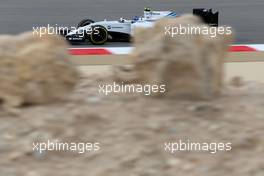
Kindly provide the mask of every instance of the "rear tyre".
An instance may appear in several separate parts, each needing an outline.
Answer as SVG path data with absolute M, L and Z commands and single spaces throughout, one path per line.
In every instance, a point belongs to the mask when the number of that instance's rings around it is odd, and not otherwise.
M 108 39 L 108 32 L 106 28 L 102 26 L 98 25 L 94 26 L 93 25 L 92 31 L 89 37 L 89 41 L 94 45 L 102 45 L 106 43 Z
M 78 23 L 77 28 L 89 25 L 90 24 L 94 23 L 94 21 L 90 19 L 84 19 Z

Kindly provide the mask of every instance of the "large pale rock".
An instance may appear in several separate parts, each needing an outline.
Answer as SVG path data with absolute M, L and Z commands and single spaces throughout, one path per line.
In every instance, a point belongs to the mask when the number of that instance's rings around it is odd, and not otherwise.
M 191 15 L 188 15 L 173 19 L 164 19 L 157 22 L 153 28 L 140 28 L 135 31 L 134 43 L 135 47 L 134 51 L 130 57 L 132 57 L 135 63 L 127 69 L 121 66 L 114 68 L 116 81 L 131 83 L 154 84 L 162 84 L 166 85 L 166 92 L 161 95 L 172 97 L 179 97 L 195 99 L 206 99 L 214 97 L 220 94 L 223 74 L 223 65 L 224 59 L 228 46 L 232 40 L 232 35 L 223 34 L 223 35 L 218 34 L 216 37 L 211 37 L 203 33 L 199 34 L 177 35 L 172 36 L 165 33 L 166 31 L 166 27 L 172 27 L 189 26 L 211 29 L 202 23 L 199 18 Z
M 13 107 L 20 106 L 24 104 L 36 104 L 53 102 L 59 100 L 61 100 L 71 92 L 78 81 L 78 73 L 68 60 L 69 56 L 67 52 L 68 45 L 64 39 L 58 36 L 52 35 L 45 35 L 41 37 L 32 35 L 32 32 L 25 33 L 15 36 L 0 36 L 0 99 L 6 106 Z

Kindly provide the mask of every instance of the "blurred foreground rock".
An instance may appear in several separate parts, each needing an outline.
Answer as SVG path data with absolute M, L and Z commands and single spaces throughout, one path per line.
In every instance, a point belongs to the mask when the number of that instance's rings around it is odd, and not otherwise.
M 53 102 L 57 100 L 61 100 L 65 97 L 72 91 L 78 80 L 78 73 L 72 65 L 68 62 L 67 43 L 61 37 L 52 35 L 45 35 L 41 37 L 34 35 L 30 32 L 29 33 L 25 33 L 15 36 L 0 36 L 0 99 L 3 104 L 9 107 L 13 107 L 20 106 L 24 104 L 35 104 Z
M 0 176 L 30 176 L 34 175 L 43 176 L 81 176 L 85 175 L 94 176 L 205 176 L 262 176 L 264 172 L 264 139 L 264 83 L 247 82 L 241 87 L 236 87 L 226 83 L 223 92 L 223 96 L 208 102 L 202 101 L 189 101 L 174 99 L 145 98 L 139 94 L 110 94 L 106 96 L 99 93 L 97 85 L 111 83 L 111 72 L 107 72 L 102 66 L 96 66 L 97 73 L 91 74 L 90 66 L 82 70 L 87 76 L 81 79 L 73 94 L 68 101 L 62 103 L 35 107 L 21 108 L 19 114 L 15 116 L 9 113 L 0 114 Z M 97 152 L 86 151 L 83 155 L 77 151 L 46 151 L 41 154 L 33 149 L 33 142 L 48 142 L 48 140 L 72 143 L 97 142 L 101 144 L 101 150 Z M 212 151 L 215 143 L 232 143 L 232 151 L 219 150 L 214 154 L 207 151 L 193 150 L 168 152 L 165 148 L 165 142 L 179 143 L 180 140 L 187 142 L 201 143 L 211 143 Z M 81 144 L 78 148 L 82 150 Z
M 229 44 L 233 40 L 231 35 L 218 35 L 214 38 L 208 35 L 203 34 L 193 35 L 189 34 L 185 35 L 178 34 L 173 36 L 165 34 L 166 32 L 166 27 L 176 27 L 180 28 L 180 26 L 202 28 L 207 27 L 209 30 L 209 26 L 202 24 L 199 18 L 191 15 L 188 15 L 173 19 L 164 19 L 156 23 L 153 28 L 140 28 L 135 31 L 135 49 L 131 57 L 136 61 L 133 66 L 129 68 L 125 68 L 121 66 L 115 68 L 115 80 L 122 82 L 133 83 L 166 85 L 166 91 L 165 96 L 174 97 L 179 97 L 195 99 L 205 99 L 212 98 L 220 94 L 222 82 L 224 57 Z

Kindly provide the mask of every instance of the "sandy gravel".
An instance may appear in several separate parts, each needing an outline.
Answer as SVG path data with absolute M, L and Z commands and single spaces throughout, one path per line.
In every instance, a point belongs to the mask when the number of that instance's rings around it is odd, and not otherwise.
M 63 176 L 81 176 L 85 175 L 94 176 L 121 176 L 125 175 L 132 176 L 206 176 L 221 176 L 225 175 L 232 176 L 262 176 L 264 172 L 264 160 L 263 156 L 264 150 L 264 84 L 255 82 L 242 82 L 238 88 L 227 83 L 223 92 L 223 96 L 218 99 L 208 102 L 197 102 L 169 99 L 160 99 L 131 94 L 118 94 L 106 96 L 98 92 L 98 84 L 112 83 L 110 73 L 106 67 L 99 73 L 93 70 L 88 73 L 84 74 L 81 82 L 67 102 L 41 106 L 29 106 L 9 113 L 0 108 L 0 176 L 46 176 L 50 175 Z M 99 142 L 101 146 L 100 151 L 81 154 L 75 152 L 51 151 L 40 154 L 32 151 L 32 143 L 38 141 L 57 140 L 68 142 Z M 220 151 L 215 154 L 207 152 L 197 152 L 193 151 L 179 152 L 172 154 L 164 151 L 164 142 L 176 142 L 180 140 L 188 140 L 196 142 L 217 142 L 232 143 L 232 151 Z

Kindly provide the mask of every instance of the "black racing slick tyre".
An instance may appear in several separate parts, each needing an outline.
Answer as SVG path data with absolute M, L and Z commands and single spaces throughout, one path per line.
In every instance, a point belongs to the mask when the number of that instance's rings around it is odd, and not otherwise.
M 84 19 L 78 23 L 77 28 L 89 25 L 90 24 L 94 23 L 94 21 L 90 19 Z
M 92 27 L 92 31 L 89 37 L 89 41 L 94 45 L 102 45 L 106 43 L 108 39 L 108 32 L 106 28 L 102 26 L 98 25 Z

